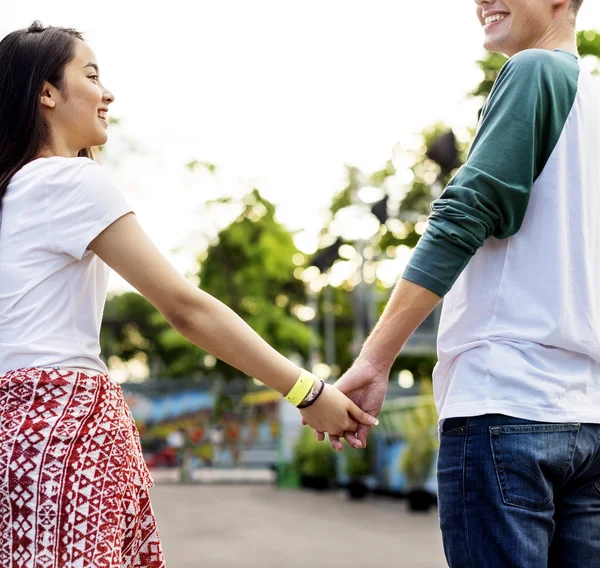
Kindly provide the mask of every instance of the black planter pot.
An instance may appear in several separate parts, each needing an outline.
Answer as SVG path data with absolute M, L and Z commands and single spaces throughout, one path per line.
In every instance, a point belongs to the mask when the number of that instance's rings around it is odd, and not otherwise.
M 301 486 L 305 488 L 314 490 L 321 491 L 329 489 L 329 483 L 326 478 L 303 475 L 300 478 L 300 482 Z
M 365 498 L 368 492 L 366 485 L 360 481 L 351 481 L 347 486 L 346 490 L 349 497 L 353 499 L 359 500 Z
M 409 510 L 417 512 L 423 512 L 428 511 L 433 503 L 433 499 L 430 493 L 426 491 L 421 489 L 422 490 L 413 490 L 409 492 L 407 496 L 409 505 Z

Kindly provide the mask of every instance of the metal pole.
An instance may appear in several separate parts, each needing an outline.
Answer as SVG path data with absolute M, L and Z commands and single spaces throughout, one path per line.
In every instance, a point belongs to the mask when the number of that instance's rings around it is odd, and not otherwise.
M 377 306 L 378 290 L 376 286 L 376 279 L 375 282 L 371 283 L 367 285 L 365 290 L 366 298 L 366 328 L 367 334 L 369 334 L 375 325 L 377 320 L 378 313 Z
M 358 355 L 365 339 L 365 309 L 364 278 L 363 274 L 364 262 L 364 252 L 365 244 L 363 239 L 359 239 L 356 244 L 360 260 L 358 269 L 359 281 L 353 292 L 354 314 L 354 333 L 352 349 L 354 358 Z
M 325 363 L 330 366 L 330 367 L 336 363 L 335 325 L 334 304 L 334 298 L 333 287 L 329 284 L 325 287 L 324 298 L 324 303 L 323 307 L 325 351 Z
M 309 306 L 314 310 L 315 316 L 311 322 L 310 326 L 313 333 L 310 341 L 308 358 L 309 360 L 309 369 L 312 373 L 312 370 L 319 360 L 318 340 L 319 334 L 319 327 L 320 319 L 319 317 L 318 294 L 312 291 L 308 291 Z

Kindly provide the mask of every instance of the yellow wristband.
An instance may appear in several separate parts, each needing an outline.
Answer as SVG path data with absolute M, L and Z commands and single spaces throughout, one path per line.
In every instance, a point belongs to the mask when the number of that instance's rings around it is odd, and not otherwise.
M 294 386 L 288 394 L 283 398 L 288 402 L 297 407 L 306 397 L 311 390 L 317 378 L 306 370 L 302 370 Z

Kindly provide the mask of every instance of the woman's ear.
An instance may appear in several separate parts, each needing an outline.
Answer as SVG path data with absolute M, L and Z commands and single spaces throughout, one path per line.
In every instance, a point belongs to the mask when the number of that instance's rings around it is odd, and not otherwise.
M 49 82 L 45 81 L 41 92 L 40 99 L 40 103 L 44 106 L 48 108 L 55 108 L 56 102 L 54 95 L 55 89 Z

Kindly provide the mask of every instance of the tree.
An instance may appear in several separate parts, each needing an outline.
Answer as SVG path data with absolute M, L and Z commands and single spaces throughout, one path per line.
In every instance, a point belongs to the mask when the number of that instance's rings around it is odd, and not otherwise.
M 254 190 L 238 204 L 241 212 L 234 221 L 222 230 L 207 251 L 199 256 L 200 272 L 196 276 L 203 290 L 221 300 L 239 315 L 273 347 L 288 356 L 296 355 L 306 358 L 310 342 L 315 340 L 309 327 L 300 320 L 306 318 L 306 296 L 303 282 L 293 276 L 304 259 L 294 244 L 292 236 L 275 218 L 275 207 Z M 207 373 L 226 378 L 240 377 L 238 371 L 208 355 L 171 328 L 164 318 L 150 303 L 137 293 L 127 293 L 110 299 L 106 306 L 102 340 L 104 353 L 127 361 L 136 358 L 151 365 L 152 374 L 167 377 L 200 377 Z M 208 207 L 217 207 L 224 203 L 231 205 L 233 201 L 227 198 L 210 203 Z
M 306 357 L 312 336 L 310 328 L 299 319 L 305 319 L 303 312 L 306 307 L 306 297 L 303 283 L 294 276 L 300 254 L 293 241 L 291 233 L 275 220 L 275 206 L 263 198 L 255 188 L 240 204 L 241 212 L 231 224 L 219 233 L 217 240 L 199 259 L 201 267 L 198 275 L 202 289 L 221 300 L 247 322 L 257 333 L 277 350 L 288 356 L 295 354 Z M 168 343 L 177 355 L 170 363 L 170 373 L 189 375 L 201 369 L 212 369 L 224 377 L 235 377 L 240 373 L 227 365 L 212 358 L 203 358 L 204 352 L 186 341 L 171 329 L 161 333 L 161 341 Z M 211 204 L 232 203 L 229 198 Z

